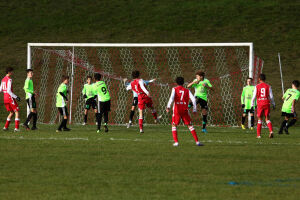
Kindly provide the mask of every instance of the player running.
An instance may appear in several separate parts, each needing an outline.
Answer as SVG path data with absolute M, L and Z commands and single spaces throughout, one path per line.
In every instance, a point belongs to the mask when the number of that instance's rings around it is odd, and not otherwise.
M 108 114 L 110 111 L 111 103 L 110 98 L 111 100 L 110 95 L 106 85 L 104 81 L 101 81 L 101 74 L 97 73 L 94 76 L 96 83 L 94 83 L 94 94 L 96 94 L 97 95 L 93 98 L 98 98 L 98 112 L 96 116 L 97 122 L 97 133 L 99 133 L 100 132 L 102 117 L 104 114 L 104 124 L 105 132 L 108 132 Z
M 252 106 L 251 107 L 251 102 L 253 94 L 253 92 L 255 88 L 256 87 L 252 85 L 252 78 L 248 77 L 247 80 L 247 86 L 244 87 L 242 93 L 241 98 L 241 102 L 243 111 L 242 118 L 242 122 L 241 126 L 245 131 L 245 123 L 246 117 L 250 112 L 251 118 L 251 128 L 249 129 L 253 130 L 254 124 L 254 110 Z M 256 107 L 256 103 L 255 101 L 254 107 Z
M 294 80 L 292 83 L 292 88 L 288 89 L 285 93 L 282 98 L 284 101 L 283 105 L 282 106 L 282 116 L 286 117 L 285 118 L 281 125 L 280 129 L 278 133 L 278 134 L 282 134 L 283 129 L 287 135 L 288 133 L 289 135 L 288 128 L 292 126 L 296 123 L 297 119 L 297 117 L 295 107 L 296 101 L 298 101 L 300 96 L 300 93 L 298 89 L 300 84 L 298 80 Z M 289 118 L 292 118 L 292 120 L 288 123 Z
M 195 88 L 195 94 L 196 102 L 198 105 L 199 103 L 201 107 L 203 120 L 202 124 L 203 124 L 202 128 L 202 132 L 207 133 L 206 127 L 207 123 L 208 108 L 207 103 L 207 93 L 208 89 L 209 89 L 213 90 L 212 86 L 209 80 L 205 78 L 205 74 L 203 71 L 200 71 L 196 72 L 196 79 L 192 82 L 187 85 L 188 88 L 193 87 Z M 188 108 L 192 107 L 192 103 L 190 103 Z
M 139 71 L 133 71 L 132 74 L 132 78 L 134 79 L 127 88 L 129 91 L 130 89 L 132 90 L 138 94 L 138 98 L 139 116 L 139 123 L 140 133 L 144 133 L 143 128 L 143 111 L 146 107 L 146 106 L 151 109 L 152 113 L 155 123 L 157 123 L 159 119 L 157 116 L 157 113 L 153 106 L 153 103 L 150 94 L 145 87 L 145 83 L 144 83 L 143 79 L 139 79 L 140 73 Z
M 255 104 L 255 99 L 257 99 L 257 115 L 258 119 L 257 128 L 257 137 L 255 138 L 261 138 L 262 118 L 264 114 L 266 122 L 266 123 L 269 129 L 269 138 L 273 138 L 273 133 L 272 124 L 270 120 L 270 102 L 272 103 L 273 107 L 274 110 L 275 108 L 275 104 L 272 91 L 271 86 L 265 83 L 266 78 L 265 74 L 260 74 L 259 79 L 259 84 L 257 85 L 256 86 L 254 90 L 253 95 L 251 102 L 251 104 L 252 108 Z
M 131 128 L 129 127 L 132 126 L 133 116 L 134 118 L 135 108 L 137 107 L 138 103 L 138 94 L 132 90 L 133 94 L 133 100 L 131 109 L 129 119 L 129 121 L 127 125 L 127 128 Z M 131 83 L 132 82 L 127 82 L 127 78 L 123 79 L 124 84 L 126 88 L 126 90 L 130 90 L 131 86 L 130 87 Z M 146 80 L 144 80 L 144 84 L 147 86 L 150 83 L 154 82 L 157 79 L 153 79 L 148 81 Z
M 188 108 L 189 102 L 190 99 L 193 105 L 193 113 L 196 114 L 197 110 L 196 104 L 196 100 L 195 98 L 189 90 L 183 87 L 184 82 L 184 78 L 182 77 L 177 77 L 176 79 L 177 87 L 172 88 L 172 92 L 170 98 L 168 102 L 166 111 L 169 113 L 171 105 L 174 101 L 173 107 L 172 124 L 172 131 L 174 142 L 173 146 L 177 146 L 179 145 L 178 141 L 177 132 L 177 126 L 180 122 L 181 118 L 186 126 L 187 125 L 190 131 L 193 136 L 197 146 L 204 146 L 199 141 L 195 130 L 192 124 L 190 116 L 188 112 Z
M 67 128 L 68 114 L 67 107 L 68 97 L 67 99 L 68 90 L 67 85 L 69 81 L 69 76 L 62 75 L 62 82 L 57 91 L 56 98 L 56 106 L 58 109 L 60 114 L 63 118 L 60 125 L 56 131 L 56 132 L 65 131 L 69 131 L 72 129 Z
M 3 129 L 5 131 L 7 131 L 12 117 L 15 113 L 15 127 L 14 132 L 18 132 L 20 131 L 19 126 L 19 120 L 20 122 L 19 115 L 19 109 L 18 105 L 16 101 L 20 101 L 20 98 L 13 93 L 13 88 L 11 76 L 13 75 L 13 69 L 12 67 L 8 67 L 6 70 L 6 76 L 2 79 L 0 88 L 0 92 L 3 92 L 4 94 L 4 104 L 6 108 L 9 113 L 7 120 Z
M 35 130 L 37 129 L 36 125 L 37 119 L 37 113 L 36 106 L 35 95 L 32 78 L 33 76 L 33 71 L 32 69 L 28 69 L 26 70 L 27 74 L 27 77 L 25 81 L 24 88 L 23 88 L 25 92 L 26 96 L 26 101 L 30 111 L 29 115 L 28 115 L 26 120 L 23 124 L 23 126 L 27 129 L 25 130 L 30 130 L 28 124 L 30 121 L 32 117 L 33 119 L 33 125 L 31 129 L 31 130 Z
M 92 82 L 92 78 L 91 76 L 87 76 L 87 82 L 84 86 L 82 92 L 83 96 L 85 99 L 84 119 L 84 121 L 83 125 L 87 125 L 87 118 L 89 109 L 92 107 L 93 111 L 94 109 L 96 120 L 97 118 L 97 105 L 96 101 L 94 97 L 95 96 L 94 91 L 94 85 L 90 82 Z

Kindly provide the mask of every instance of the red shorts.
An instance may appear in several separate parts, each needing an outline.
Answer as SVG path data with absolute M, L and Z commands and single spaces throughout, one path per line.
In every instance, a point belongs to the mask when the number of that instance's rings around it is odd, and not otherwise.
M 262 117 L 263 113 L 265 117 L 268 117 L 270 114 L 270 104 L 265 104 L 267 105 L 258 105 L 257 110 L 257 117 Z
M 146 106 L 151 108 L 152 106 L 153 108 L 153 103 L 151 98 L 147 96 L 142 96 L 144 97 L 139 97 L 138 100 L 138 107 L 140 110 L 144 110 L 146 107 Z
M 9 103 L 4 103 L 5 106 L 8 112 L 15 112 L 19 111 L 19 108 L 17 102 L 15 100 L 11 100 L 13 101 Z
M 191 122 L 191 118 L 188 112 L 188 110 L 184 110 L 186 111 L 178 112 L 173 112 L 172 120 L 172 124 L 177 125 L 179 124 L 181 119 L 183 120 L 181 121 L 183 121 L 185 125 L 189 125 L 193 124 Z

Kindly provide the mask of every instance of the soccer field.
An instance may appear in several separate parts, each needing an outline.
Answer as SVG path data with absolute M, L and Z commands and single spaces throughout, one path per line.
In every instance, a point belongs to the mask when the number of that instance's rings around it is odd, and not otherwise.
M 186 127 L 179 127 L 179 147 L 173 147 L 172 135 L 170 126 L 145 126 L 145 133 L 140 135 L 136 126 L 129 129 L 123 126 L 113 126 L 108 133 L 97 134 L 94 126 L 71 126 L 72 132 L 55 133 L 57 126 L 40 125 L 37 132 L 1 132 L 0 139 L 1 154 L 0 159 L 0 199 L 7 199 L 255 199 L 297 199 L 300 194 L 300 159 L 299 128 L 291 128 L 291 135 L 279 135 L 275 134 L 275 138 L 269 139 L 265 128 L 261 139 L 255 139 L 256 131 L 244 131 L 238 128 L 208 128 L 209 133 L 205 135 L 200 132 L 202 127 L 196 127 L 200 140 L 206 145 L 202 147 L 196 146 L 191 135 Z

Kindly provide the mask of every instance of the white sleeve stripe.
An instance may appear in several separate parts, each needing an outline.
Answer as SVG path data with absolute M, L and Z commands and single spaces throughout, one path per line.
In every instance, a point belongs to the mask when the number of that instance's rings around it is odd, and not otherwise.
M 193 112 L 196 112 L 197 110 L 197 106 L 195 97 L 193 95 L 189 89 L 189 97 L 193 104 Z
M 7 93 L 13 98 L 17 98 L 17 96 L 11 91 L 12 79 L 9 79 L 7 85 Z
M 141 78 L 139 81 L 139 84 L 141 88 L 146 95 L 149 95 L 149 93 L 145 87 L 144 86 L 144 82 Z
M 167 106 L 167 108 L 170 108 L 172 103 L 173 103 L 175 96 L 175 90 L 176 89 L 172 88 L 171 96 L 170 96 Z
M 257 89 L 256 86 L 253 92 L 253 96 L 251 102 L 251 106 L 254 106 L 254 104 L 256 97 Z

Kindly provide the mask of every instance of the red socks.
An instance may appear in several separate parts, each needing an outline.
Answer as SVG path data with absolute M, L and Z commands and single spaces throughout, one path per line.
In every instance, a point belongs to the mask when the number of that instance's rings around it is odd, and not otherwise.
M 198 142 L 198 138 L 195 130 L 193 126 L 190 126 L 189 129 L 194 138 L 195 142 Z
M 19 129 L 19 125 L 20 119 L 16 118 L 15 121 L 15 129 Z
M 175 143 L 178 143 L 177 130 L 178 129 L 174 126 L 172 126 L 172 130 L 173 138 Z
M 260 120 L 258 120 L 257 127 L 257 136 L 260 136 L 261 135 L 262 121 Z
M 272 124 L 270 120 L 269 120 L 266 122 L 269 129 L 270 134 L 272 132 L 273 132 L 272 128 Z
M 7 118 L 7 120 L 4 127 L 7 129 L 8 128 L 10 123 L 10 119 Z
M 139 118 L 139 127 L 141 131 L 143 128 L 143 118 Z

